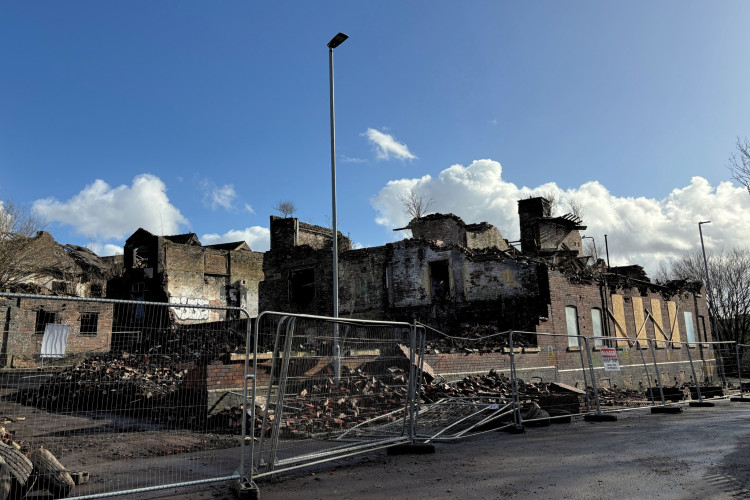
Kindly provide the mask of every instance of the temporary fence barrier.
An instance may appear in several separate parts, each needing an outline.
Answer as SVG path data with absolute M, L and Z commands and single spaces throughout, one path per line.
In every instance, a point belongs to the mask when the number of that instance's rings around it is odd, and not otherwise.
M 243 466 L 247 477 L 255 478 L 386 447 L 414 442 L 424 335 L 422 330 L 408 323 L 360 320 L 266 311 L 258 316 L 255 327 L 255 347 L 248 361 L 247 381 L 254 403 L 251 413 L 252 428 L 245 435 L 254 437 L 243 454 Z
M 418 413 L 419 421 L 416 438 L 419 442 L 426 443 L 453 441 L 462 438 L 505 429 L 516 425 L 514 421 L 515 403 L 512 398 L 505 398 L 494 396 L 483 396 L 481 397 L 466 397 L 442 398 L 433 403 L 423 405 Z
M 735 395 L 740 393 L 740 381 L 741 369 L 738 363 L 736 341 L 714 341 L 712 342 L 698 342 L 689 344 L 695 362 L 697 375 L 702 381 L 701 393 L 703 398 L 710 398 Z
M 14 477 L 14 495 L 20 495 L 31 488 L 35 476 L 37 488 L 47 489 L 54 495 L 81 498 L 142 494 L 149 491 L 239 478 L 242 414 L 244 365 L 250 320 L 242 308 L 212 306 L 204 300 L 176 300 L 176 304 L 3 293 L 0 297 L 4 318 L 0 378 L 0 413 L 4 420 L 0 450 Z M 66 468 L 63 472 L 49 452 Z
M 692 365 L 688 356 L 682 362 L 677 353 L 681 352 L 679 344 L 660 339 L 617 337 L 588 337 L 585 342 L 590 368 L 596 411 L 598 415 L 602 413 L 660 406 L 666 406 L 668 401 L 676 400 L 670 391 L 665 394 L 665 381 L 675 375 L 667 367 L 684 363 L 683 369 L 690 371 Z M 681 391 L 679 401 L 685 396 Z
M 535 332 L 509 331 L 508 335 L 513 395 L 516 404 L 515 413 L 515 421 L 517 425 L 540 423 L 545 424 L 556 419 L 568 419 L 572 416 L 587 413 L 592 409 L 588 389 L 590 383 L 585 355 L 584 337 Z
M 735 343 L 735 350 L 736 382 L 736 391 L 732 391 L 734 396 L 733 400 L 745 401 L 746 400 L 750 401 L 748 397 L 748 383 L 750 380 L 750 345 L 738 343 Z M 728 371 L 731 377 L 731 372 L 729 369 Z

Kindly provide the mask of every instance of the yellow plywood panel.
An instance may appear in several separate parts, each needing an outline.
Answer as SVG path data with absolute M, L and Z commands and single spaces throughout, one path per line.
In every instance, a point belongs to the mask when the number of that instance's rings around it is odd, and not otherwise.
M 637 336 L 639 345 L 644 348 L 648 347 L 648 344 L 646 332 L 646 320 L 643 305 L 642 297 L 632 297 L 634 323 L 637 330 Z
M 654 329 L 655 337 L 657 340 L 656 346 L 662 348 L 666 346 L 666 342 L 661 342 L 661 340 L 668 340 L 664 332 L 664 326 L 662 313 L 660 299 L 651 299 L 651 310 L 650 312 L 654 322 L 655 327 Z
M 681 341 L 679 325 L 678 319 L 677 306 L 674 301 L 668 301 L 667 304 L 669 317 L 669 321 L 671 334 L 671 340 L 675 342 L 679 342 Z
M 615 322 L 615 336 L 620 337 L 628 337 L 627 333 L 627 329 L 625 321 L 624 302 L 624 298 L 620 295 L 614 294 L 611 295 L 612 311 L 612 315 Z M 628 346 L 628 341 L 618 341 L 618 346 Z

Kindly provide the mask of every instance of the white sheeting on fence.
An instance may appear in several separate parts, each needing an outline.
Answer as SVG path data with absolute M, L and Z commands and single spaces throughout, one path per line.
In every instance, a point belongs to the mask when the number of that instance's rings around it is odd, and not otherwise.
M 42 342 L 41 353 L 41 357 L 63 357 L 65 354 L 69 330 L 69 325 L 47 324 L 45 330 Z

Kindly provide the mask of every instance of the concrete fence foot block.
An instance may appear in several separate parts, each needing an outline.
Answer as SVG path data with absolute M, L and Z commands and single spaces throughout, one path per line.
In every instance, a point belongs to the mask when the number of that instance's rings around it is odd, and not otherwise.
M 651 408 L 651 414 L 676 414 L 682 412 L 682 408 L 675 406 L 659 406 Z
M 88 483 L 90 478 L 89 472 L 85 471 L 68 471 L 75 484 L 76 485 L 80 485 Z
M 688 403 L 690 407 L 715 407 L 715 403 L 709 402 L 692 401 Z
M 387 455 L 397 455 L 420 454 L 431 454 L 435 453 L 435 447 L 433 444 L 423 443 L 407 443 L 389 447 L 387 450 Z
M 750 402 L 750 398 L 744 397 L 733 397 L 729 399 L 732 402 Z
M 237 480 L 234 484 L 235 489 L 237 496 L 239 500 L 260 500 L 260 493 L 258 488 L 256 484 L 252 481 L 245 477 Z
M 584 417 L 584 421 L 593 422 L 617 422 L 617 416 L 609 414 L 585 414 Z

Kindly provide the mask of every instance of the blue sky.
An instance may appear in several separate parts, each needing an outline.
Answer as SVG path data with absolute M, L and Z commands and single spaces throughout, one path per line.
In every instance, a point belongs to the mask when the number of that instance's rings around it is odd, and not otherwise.
M 268 217 L 279 200 L 294 200 L 301 221 L 330 225 L 330 161 L 327 40 L 341 30 L 351 37 L 335 51 L 339 229 L 363 246 L 379 245 L 404 236 L 391 230 L 407 222 L 398 198 L 407 188 L 433 199 L 433 211 L 457 213 L 468 222 L 491 221 L 509 240 L 518 238 L 516 201 L 520 197 L 556 192 L 563 212 L 570 199 L 584 206 L 589 236 L 608 234 L 613 263 L 643 263 L 649 266 L 698 247 L 697 221 L 713 220 L 705 229 L 708 247 L 745 245 L 750 234 L 750 197 L 741 187 L 729 184 L 728 158 L 738 137 L 750 136 L 749 2 L 450 2 L 446 1 L 310 2 L 93 2 L 4 2 L 0 13 L 0 199 L 35 208 L 49 220 L 48 230 L 61 242 L 90 245 L 102 254 L 113 253 L 140 226 L 157 233 L 196 232 L 204 243 L 246 239 L 255 250 L 268 248 Z

